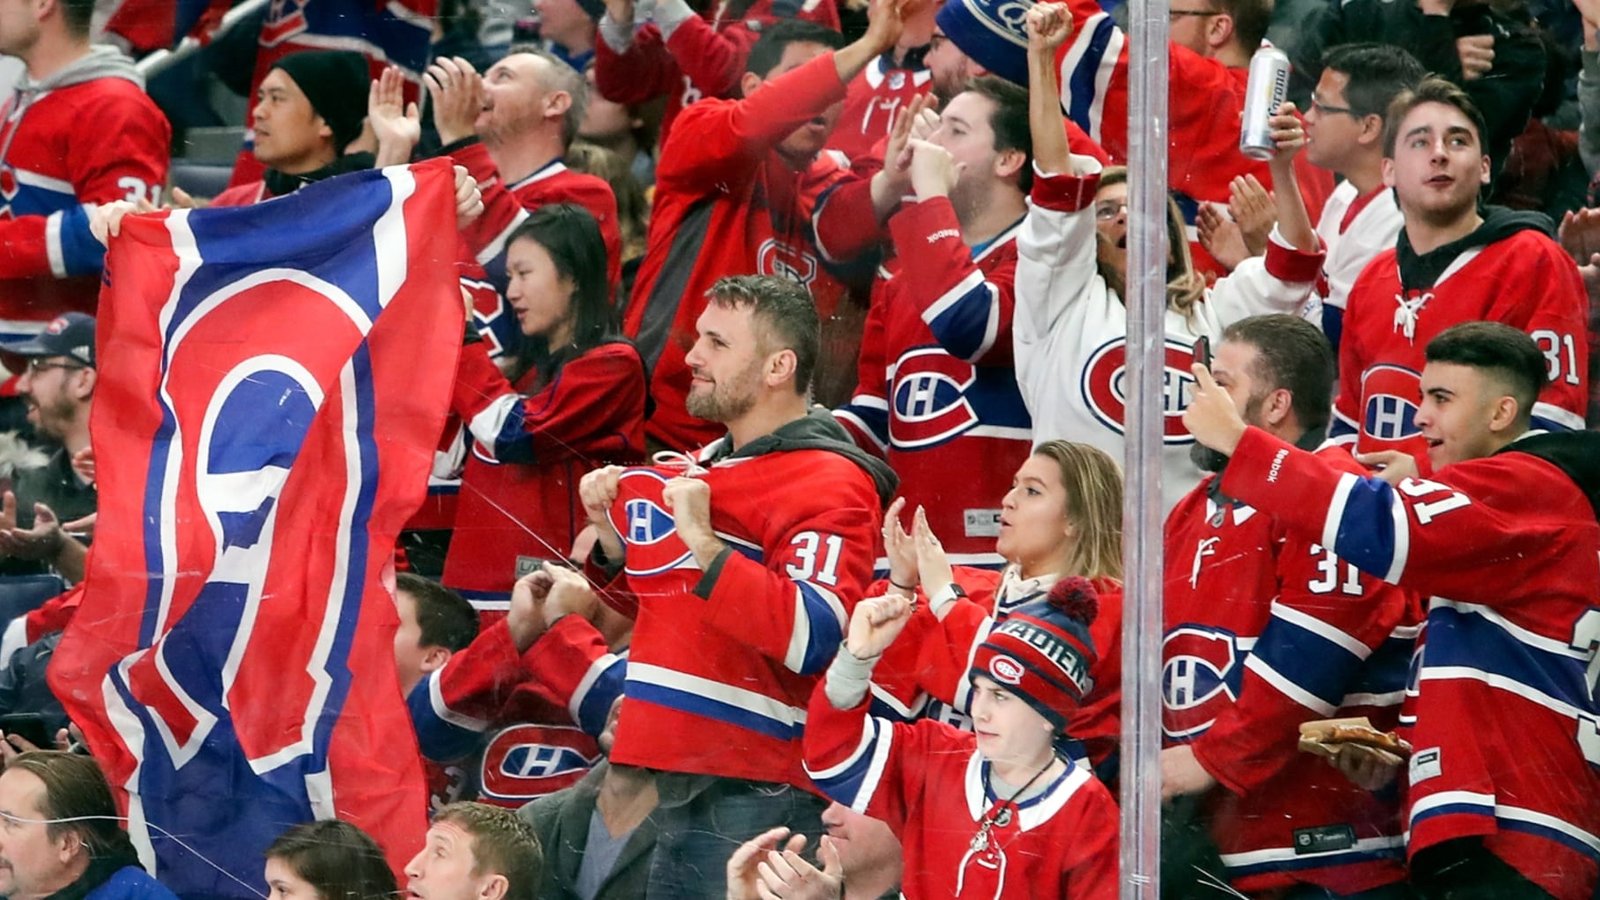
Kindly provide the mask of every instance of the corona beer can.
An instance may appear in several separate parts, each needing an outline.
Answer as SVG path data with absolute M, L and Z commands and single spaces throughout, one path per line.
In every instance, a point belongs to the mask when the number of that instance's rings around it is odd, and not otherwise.
M 1275 47 L 1264 46 L 1256 52 L 1251 60 L 1241 125 L 1240 150 L 1248 158 L 1265 161 L 1275 155 L 1276 145 L 1272 138 L 1269 120 L 1286 99 L 1292 67 L 1286 54 Z

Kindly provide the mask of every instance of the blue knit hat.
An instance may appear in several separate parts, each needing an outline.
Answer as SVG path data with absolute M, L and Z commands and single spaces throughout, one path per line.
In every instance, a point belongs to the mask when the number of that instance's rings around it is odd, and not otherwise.
M 1019 86 L 1028 86 L 1026 17 L 1032 4 L 1021 0 L 947 0 L 936 15 L 936 22 L 941 31 L 965 54 L 990 72 Z

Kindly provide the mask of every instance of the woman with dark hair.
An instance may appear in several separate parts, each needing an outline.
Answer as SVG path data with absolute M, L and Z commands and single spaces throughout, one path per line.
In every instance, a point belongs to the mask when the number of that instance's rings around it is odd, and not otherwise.
M 483 610 L 505 611 L 515 579 L 543 559 L 565 559 L 586 519 L 576 493 L 580 476 L 599 465 L 641 461 L 646 387 L 643 362 L 632 344 L 618 336 L 608 283 L 605 243 L 595 219 L 579 205 L 558 204 L 539 208 L 507 240 L 507 300 L 523 336 L 509 373 L 502 375 L 470 327 L 461 355 L 451 408 L 467 430 L 471 446 L 464 468 L 454 530 L 441 581 Z
M 324 820 L 297 825 L 280 835 L 267 849 L 264 876 L 269 889 L 268 900 L 385 900 L 398 894 L 398 884 L 381 850 L 371 837 L 354 825 L 338 820 Z

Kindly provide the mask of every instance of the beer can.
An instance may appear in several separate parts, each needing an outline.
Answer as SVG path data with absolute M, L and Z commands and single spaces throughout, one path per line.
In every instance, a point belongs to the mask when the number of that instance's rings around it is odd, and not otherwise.
M 1253 56 L 1250 65 L 1241 125 L 1240 151 L 1250 159 L 1265 160 L 1275 155 L 1276 145 L 1272 138 L 1269 120 L 1287 97 L 1291 65 L 1286 54 L 1275 47 L 1263 46 Z

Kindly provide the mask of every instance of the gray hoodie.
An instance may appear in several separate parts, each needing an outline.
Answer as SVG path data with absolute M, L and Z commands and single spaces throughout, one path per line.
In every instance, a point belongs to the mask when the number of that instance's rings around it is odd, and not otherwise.
M 49 91 L 102 78 L 120 78 L 131 82 L 143 90 L 144 80 L 131 59 L 113 46 L 95 45 L 88 54 L 39 81 L 34 81 L 24 72 L 14 87 L 11 108 L 19 119 L 38 98 Z M 8 155 L 11 141 L 21 128 L 17 127 L 11 130 L 4 146 L 0 148 L 0 164 L 4 163 Z

